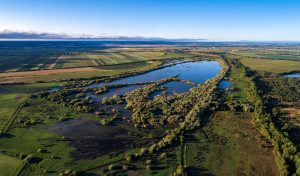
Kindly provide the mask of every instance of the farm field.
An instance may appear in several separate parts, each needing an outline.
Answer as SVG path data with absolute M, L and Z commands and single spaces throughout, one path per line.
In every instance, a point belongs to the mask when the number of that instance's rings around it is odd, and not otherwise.
M 21 57 L 23 49 L 25 56 L 37 51 L 34 62 L 42 58 L 40 53 L 48 53 L 44 66 L 35 69 L 33 64 L 15 70 L 8 65 L 0 67 L 0 102 L 0 169 L 5 168 L 4 176 L 19 175 L 25 176 L 38 175 L 61 175 L 65 176 L 90 175 L 136 176 L 143 175 L 171 176 L 194 175 L 263 175 L 270 176 L 300 174 L 298 165 L 299 135 L 299 112 L 299 78 L 288 78 L 279 74 L 290 72 L 298 72 L 300 67 L 299 62 L 294 60 L 258 59 L 251 57 L 237 57 L 232 53 L 248 47 L 235 47 L 195 46 L 167 45 L 111 44 L 87 42 L 38 43 L 34 42 L 23 48 L 25 43 L 11 44 L 18 54 L 11 57 Z M 29 58 L 25 57 L 12 63 L 16 67 L 20 67 Z M 264 45 L 258 51 L 275 52 L 273 46 L 267 49 Z M 228 81 L 228 86 L 220 87 L 221 81 Z M 6 56 L 13 51 L 6 51 L 0 56 Z M 284 54 L 283 48 L 279 53 Z M 295 53 L 299 50 L 294 48 Z
M 241 59 L 241 63 L 248 67 L 249 67 L 254 70 L 261 71 L 271 72 L 276 73 L 285 73 L 293 71 L 300 71 L 300 61 L 296 61 L 280 60 L 261 59 L 260 59 L 246 58 L 245 59 Z
M 163 52 L 155 51 L 156 52 L 151 51 L 147 52 L 139 51 L 123 51 L 123 52 L 111 50 L 108 51 L 104 50 L 100 52 L 88 53 L 77 53 L 66 55 L 62 55 L 57 58 L 57 62 L 53 68 L 55 69 L 62 68 L 88 67 L 93 67 L 111 65 L 121 64 L 128 63 L 141 62 L 149 60 L 159 60 L 164 58 L 164 56 L 166 57 Z

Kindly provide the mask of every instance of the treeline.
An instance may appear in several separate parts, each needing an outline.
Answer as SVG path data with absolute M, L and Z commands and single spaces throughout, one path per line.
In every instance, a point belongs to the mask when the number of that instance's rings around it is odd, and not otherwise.
M 288 134 L 283 132 L 276 128 L 275 124 L 272 120 L 272 114 L 267 112 L 271 110 L 267 110 L 263 100 L 260 95 L 260 91 L 256 88 L 257 78 L 255 74 L 248 70 L 241 64 L 236 60 L 230 60 L 230 64 L 232 69 L 239 75 L 235 81 L 238 81 L 248 93 L 250 97 L 249 96 L 250 101 L 254 106 L 254 115 L 253 122 L 259 131 L 272 142 L 277 158 L 277 162 L 279 169 L 281 175 L 288 175 L 295 174 L 300 175 L 300 157 L 299 153 L 294 145 L 289 138 Z

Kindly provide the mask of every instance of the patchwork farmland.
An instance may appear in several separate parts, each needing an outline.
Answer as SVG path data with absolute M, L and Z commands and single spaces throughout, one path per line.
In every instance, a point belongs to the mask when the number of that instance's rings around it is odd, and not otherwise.
M 120 51 L 111 49 L 98 51 L 96 50 L 90 50 L 87 52 L 67 52 L 62 49 L 49 49 L 45 48 L 41 49 L 38 48 L 25 50 L 23 49 L 19 51 L 4 48 L 0 48 L 0 72 L 11 72 L 28 71 L 32 71 L 50 69 L 74 68 L 83 67 L 94 67 L 112 65 L 139 62 L 151 60 L 159 60 L 165 58 L 165 53 L 161 51 L 144 51 L 140 50 L 124 49 Z

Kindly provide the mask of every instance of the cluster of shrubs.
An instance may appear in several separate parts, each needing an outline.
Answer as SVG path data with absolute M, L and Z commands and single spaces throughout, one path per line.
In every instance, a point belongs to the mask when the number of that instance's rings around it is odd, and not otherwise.
M 102 100 L 102 104 L 106 105 L 119 104 L 123 104 L 124 102 L 124 98 L 122 96 L 118 95 L 112 95 L 114 96 L 107 98 L 109 97 L 104 97 Z
M 109 171 L 108 175 L 116 174 L 121 172 L 122 173 L 130 169 L 134 169 L 135 166 L 131 163 L 137 160 L 141 157 L 148 153 L 150 151 L 146 150 L 148 149 L 142 148 L 141 147 L 140 152 L 133 154 L 126 154 L 124 159 L 126 160 L 121 164 L 110 164 L 107 169 L 104 170 L 104 172 L 108 172 Z M 152 170 L 153 168 L 153 161 L 150 159 L 146 159 L 144 163 L 147 170 Z M 165 159 L 167 156 L 167 154 L 165 153 L 161 153 L 159 157 L 162 159 Z
M 118 119 L 118 117 L 115 113 L 113 116 L 108 118 L 104 118 L 100 120 L 100 124 L 104 126 L 106 125 L 110 125 L 112 123 L 117 119 Z
M 119 113 L 117 109 L 112 109 L 110 115 L 111 115 L 110 117 L 102 118 L 100 117 L 105 114 L 106 114 L 106 112 L 107 110 L 100 111 L 96 111 L 95 114 L 97 117 L 101 118 L 100 120 L 100 124 L 103 125 L 109 125 L 114 122 L 114 121 L 118 119 L 119 115 Z
M 173 176 L 183 176 L 185 171 L 185 169 L 182 165 L 178 165 L 178 166 L 175 171 L 172 175 Z
M 109 86 L 104 86 L 97 88 L 93 89 L 94 94 L 99 95 L 103 93 L 108 91 L 109 90 Z
M 79 172 L 75 170 L 68 169 L 63 172 L 59 173 L 59 176 L 78 176 L 79 174 Z
M 272 96 L 276 97 L 281 100 L 279 101 L 289 102 L 293 102 L 299 100 L 300 94 L 300 79 L 295 78 L 277 77 L 268 77 L 263 79 L 263 81 L 267 83 L 270 90 L 269 91 Z
M 157 122 L 156 118 L 155 118 L 154 114 L 157 110 L 155 107 L 155 102 L 150 101 L 149 99 L 149 95 L 154 92 L 161 88 L 159 86 L 167 82 L 174 81 L 178 80 L 177 79 L 176 77 L 170 77 L 172 78 L 167 78 L 153 83 L 145 86 L 143 88 L 137 89 L 127 94 L 126 94 L 125 98 L 127 103 L 126 108 L 127 109 L 131 109 L 133 112 L 132 119 L 134 123 L 138 126 L 142 126 L 144 127 L 148 126 L 147 124 L 155 125 Z
M 252 112 L 254 111 L 254 107 L 253 106 L 251 103 L 242 103 L 238 100 L 234 99 L 236 100 L 228 101 L 226 104 L 227 106 L 230 110 L 231 111 L 235 112 L 240 111 L 248 112 Z
M 89 97 L 85 95 L 86 90 L 82 88 L 83 89 L 66 89 L 49 92 L 45 91 L 42 91 L 32 95 L 31 98 L 36 98 L 34 97 L 42 98 L 46 99 L 50 101 L 55 102 L 64 106 L 69 106 L 73 107 L 76 111 L 81 112 L 89 112 L 95 108 L 93 107 L 95 102 Z

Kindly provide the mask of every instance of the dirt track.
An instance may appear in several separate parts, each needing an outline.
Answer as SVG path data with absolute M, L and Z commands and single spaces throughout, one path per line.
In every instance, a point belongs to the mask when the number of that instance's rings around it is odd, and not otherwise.
M 54 69 L 55 65 L 58 63 L 60 56 L 58 56 L 54 59 L 56 60 L 51 64 L 49 65 L 48 69 Z

